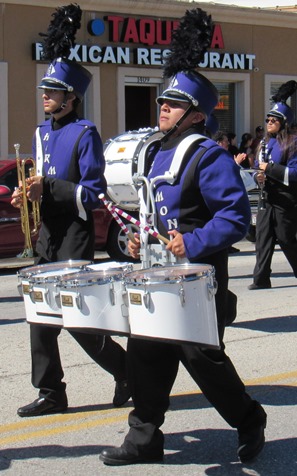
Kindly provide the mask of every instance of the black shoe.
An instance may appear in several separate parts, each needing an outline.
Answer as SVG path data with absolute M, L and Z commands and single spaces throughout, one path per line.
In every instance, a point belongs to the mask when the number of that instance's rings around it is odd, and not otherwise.
M 238 457 L 242 463 L 245 463 L 252 460 L 260 453 L 264 446 L 265 440 L 264 430 L 267 424 L 265 423 L 255 429 L 248 431 L 242 432 L 238 431 L 239 438 L 239 442 L 237 452 Z
M 268 289 L 272 288 L 271 287 L 271 284 L 265 285 L 258 285 L 254 283 L 248 286 L 249 291 L 250 290 Z
M 66 410 L 68 406 L 67 396 L 63 402 L 57 402 L 48 400 L 43 397 L 40 397 L 31 403 L 25 406 L 21 407 L 17 410 L 17 414 L 21 417 L 30 417 L 43 415 L 55 413 L 60 413 Z
M 163 450 L 157 453 L 144 455 L 135 455 L 130 453 L 122 447 L 113 447 L 115 448 L 110 448 L 102 451 L 100 455 L 99 454 L 99 459 L 107 465 L 116 466 L 126 465 L 140 463 L 144 463 L 161 462 L 163 459 L 164 453 L 163 455 Z
M 127 379 L 126 381 L 122 381 L 116 382 L 114 398 L 113 399 L 113 405 L 116 407 L 122 406 L 124 404 L 130 399 L 131 395 Z

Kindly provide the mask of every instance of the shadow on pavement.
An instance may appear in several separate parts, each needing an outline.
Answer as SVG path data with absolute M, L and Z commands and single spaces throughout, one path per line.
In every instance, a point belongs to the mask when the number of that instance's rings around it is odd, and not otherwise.
M 272 333 L 276 333 L 297 332 L 297 316 L 290 316 L 269 317 L 262 319 L 258 319 L 250 321 L 233 322 L 229 327 L 249 329 L 252 330 Z

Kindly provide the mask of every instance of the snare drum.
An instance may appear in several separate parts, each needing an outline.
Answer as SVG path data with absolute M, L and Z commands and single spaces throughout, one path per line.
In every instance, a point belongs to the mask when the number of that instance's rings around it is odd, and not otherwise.
M 132 337 L 143 338 L 178 343 L 198 343 L 204 346 L 219 348 L 219 343 L 215 302 L 216 282 L 214 278 L 214 268 L 206 264 L 186 264 L 149 268 L 128 273 L 125 278 L 129 310 L 129 318 Z
M 128 317 L 128 310 L 126 300 L 126 292 L 124 282 L 124 277 L 126 272 L 132 272 L 133 268 L 132 264 L 126 263 L 114 263 L 101 263 L 89 266 L 89 271 L 64 276 L 60 283 L 60 293 L 64 327 L 68 329 L 91 333 L 101 333 L 111 335 L 127 336 L 130 335 L 130 329 Z
M 24 299 L 27 322 L 47 325 L 59 327 L 63 327 L 62 313 L 59 295 L 58 283 L 64 274 L 77 273 L 85 269 L 92 262 L 84 260 L 70 260 L 52 263 L 39 265 L 26 268 L 20 271 L 20 275 L 22 282 L 22 292 Z
M 139 201 L 137 191 L 134 185 L 132 178 L 135 173 L 143 174 L 144 170 L 146 154 L 149 145 L 164 135 L 155 129 L 148 128 L 134 131 L 130 131 L 111 139 L 104 144 L 104 152 L 106 164 L 105 171 L 105 177 L 107 181 L 107 192 L 110 199 L 116 204 L 125 209 L 132 210 L 137 210 L 139 207 Z

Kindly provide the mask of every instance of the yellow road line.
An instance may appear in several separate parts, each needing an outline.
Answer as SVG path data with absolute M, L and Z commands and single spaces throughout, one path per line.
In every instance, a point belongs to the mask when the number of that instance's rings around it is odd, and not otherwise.
M 126 419 L 131 408 L 127 407 L 120 409 L 112 408 L 104 410 L 59 414 L 50 416 L 50 415 L 18 422 L 0 425 L 0 433 L 22 432 L 0 438 L 0 444 L 16 443 L 30 439 L 52 436 L 52 435 L 78 431 L 82 429 L 90 428 L 117 423 Z M 297 370 L 295 371 L 287 372 L 248 380 L 244 382 L 246 386 L 253 385 L 260 385 L 284 381 L 292 386 L 297 386 L 297 380 L 292 384 L 292 380 L 297 378 Z M 188 395 L 200 394 L 202 393 L 199 389 L 193 391 L 176 393 L 171 395 L 171 397 L 185 396 Z M 80 424 L 78 420 L 84 420 Z M 49 428 L 53 425 L 57 425 L 52 428 Z
M 108 425 L 113 423 L 117 423 L 127 419 L 127 414 L 123 414 L 112 417 L 110 417 L 103 419 L 89 420 L 85 422 L 77 423 L 76 424 L 59 426 L 54 428 L 47 428 L 43 430 L 38 430 L 5 437 L 0 439 L 0 444 L 6 445 L 10 443 L 15 443 L 23 441 L 30 439 L 39 438 L 43 438 L 51 436 L 57 434 L 61 434 L 69 432 L 75 432 L 83 429 L 96 427 L 104 425 Z

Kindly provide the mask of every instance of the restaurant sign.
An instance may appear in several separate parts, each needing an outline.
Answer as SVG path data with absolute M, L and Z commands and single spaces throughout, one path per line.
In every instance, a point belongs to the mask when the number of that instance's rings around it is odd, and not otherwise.
M 103 37 L 108 39 L 99 44 L 77 44 L 71 50 L 69 59 L 82 63 L 151 66 L 162 66 L 166 57 L 170 52 L 169 48 L 173 30 L 178 26 L 179 22 L 175 20 L 157 20 L 149 18 L 136 19 L 132 17 L 127 18 L 115 15 L 110 15 L 103 18 L 91 20 L 88 25 L 88 33 L 94 38 Z M 204 59 L 198 66 L 207 69 L 253 70 L 254 66 L 255 54 L 219 52 L 212 50 L 224 49 L 224 43 L 221 25 L 217 24 L 214 26 L 210 48 L 205 54 Z M 33 60 L 42 61 L 42 43 L 34 43 L 33 48 Z

